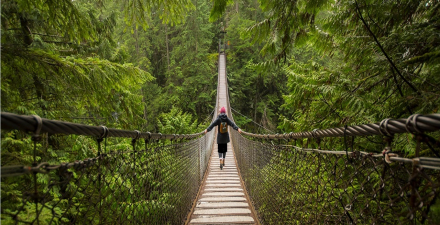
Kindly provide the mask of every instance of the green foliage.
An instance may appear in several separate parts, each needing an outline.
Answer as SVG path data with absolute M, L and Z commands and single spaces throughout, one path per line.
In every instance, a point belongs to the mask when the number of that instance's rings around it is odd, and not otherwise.
M 292 1 L 277 0 L 275 1 L 267 0 L 260 1 L 260 5 L 266 16 L 265 19 L 256 23 L 248 30 L 252 35 L 254 42 L 264 42 L 265 44 L 261 51 L 264 54 L 274 55 L 273 61 L 277 62 L 286 58 L 293 46 L 303 44 L 309 37 L 309 32 L 315 30 L 315 22 L 317 14 L 320 10 L 324 9 L 329 5 L 329 1 L 325 0 L 319 0 L 309 1 L 303 0 L 291 2 Z
M 158 0 L 130 0 L 128 1 L 124 1 L 124 5 L 125 23 L 129 25 L 135 24 L 137 30 L 138 25 L 142 25 L 145 29 L 149 27 L 148 20 L 152 17 L 159 17 L 164 23 L 173 25 L 182 23 L 184 21 L 186 13 L 192 10 L 195 10 L 195 7 L 191 1 L 192 0 L 183 0 L 185 1 L 177 0 L 168 1 Z M 130 31 L 134 34 L 134 28 Z
M 140 22 L 126 20 L 117 13 L 124 5 L 118 2 L 110 2 L 104 7 L 103 1 L 40 1 L 12 0 L 2 2 L 2 55 L 1 82 L 2 110 L 22 114 L 37 114 L 41 117 L 94 125 L 104 124 L 112 128 L 133 129 L 147 128 L 149 121 L 154 129 L 159 112 L 146 117 L 147 98 L 154 99 L 149 91 L 154 89 L 149 87 L 159 87 L 158 97 L 163 87 L 157 86 L 153 73 L 161 70 L 154 67 L 158 59 L 151 56 L 155 52 L 146 40 L 156 36 L 162 21 L 169 23 L 180 23 L 194 6 L 188 0 L 183 8 L 178 1 L 173 5 L 158 2 L 147 2 L 150 6 L 134 12 L 125 7 L 126 16 L 137 16 L 147 10 L 162 12 L 162 19 L 153 20 L 155 27 L 140 40 L 133 41 L 133 36 L 139 35 L 136 28 L 131 36 L 123 32 L 126 26 Z M 32 176 L 27 175 L 2 179 L 2 224 L 15 223 L 11 219 L 15 213 L 20 221 L 33 223 L 38 210 L 39 224 L 58 223 L 72 223 L 75 216 L 84 217 L 73 222 L 81 224 L 99 223 L 95 209 L 100 189 L 110 196 L 101 203 L 114 202 L 103 214 L 114 223 L 114 210 L 121 207 L 126 214 L 138 206 L 138 216 L 143 216 L 147 211 L 153 223 L 174 224 L 183 217 L 179 211 L 185 203 L 181 196 L 185 195 L 192 180 L 178 187 L 172 186 L 178 178 L 189 174 L 185 169 L 173 171 L 176 166 L 198 165 L 189 159 L 176 160 L 174 149 L 170 149 L 144 156 L 138 160 L 150 161 L 149 170 L 138 167 L 138 174 L 155 176 L 144 185 L 157 185 L 157 192 L 134 204 L 125 204 L 131 199 L 122 200 L 135 184 L 130 180 L 120 178 L 135 168 L 128 153 L 112 166 L 125 165 L 120 168 L 108 168 L 105 188 L 100 188 L 95 167 L 85 170 L 69 169 L 63 178 L 55 170 L 47 174 L 38 174 L 35 180 L 40 197 L 44 195 L 44 203 L 35 204 L 32 196 L 34 181 Z M 96 140 L 85 136 L 42 135 L 42 140 L 34 146 L 29 135 L 18 131 L 2 133 L 2 166 L 23 165 L 44 162 L 54 165 L 98 156 Z M 121 151 L 131 148 L 130 139 L 110 140 L 108 146 Z M 213 61 L 205 62 L 204 69 L 209 71 L 215 68 Z M 208 34 L 204 39 L 203 46 L 212 44 Z M 214 95 L 204 95 L 205 101 L 211 102 Z M 192 131 L 198 126 L 196 120 L 189 127 Z M 146 44 L 136 49 L 132 42 Z M 125 35 L 130 36 L 125 43 L 120 39 Z M 71 179 L 68 185 L 62 183 L 62 179 Z M 207 51 L 203 50 L 199 57 L 203 59 Z
M 438 26 L 439 2 L 410 0 L 398 2 L 356 1 L 333 2 L 325 0 L 309 1 L 260 1 L 260 8 L 264 13 L 248 23 L 241 22 L 253 17 L 245 13 L 235 14 L 238 10 L 225 11 L 224 17 L 228 19 L 228 38 L 241 37 L 244 44 L 237 40 L 233 40 L 234 45 L 228 57 L 232 107 L 245 106 L 238 111 L 244 111 L 248 116 L 247 109 L 254 108 L 253 120 L 259 122 L 258 117 L 263 118 L 264 106 L 270 106 L 269 114 L 279 118 L 275 120 L 281 132 L 303 131 L 380 121 L 385 118 L 395 118 L 406 117 L 415 113 L 425 114 L 438 112 L 439 97 L 436 93 L 440 86 L 440 80 L 434 75 L 438 73 L 438 37 L 434 27 Z M 272 75 L 282 78 L 276 84 L 285 82 L 286 86 L 276 85 L 277 95 L 271 94 L 268 100 L 258 101 L 258 94 L 270 89 L 263 77 Z M 265 45 L 255 49 L 261 53 L 260 57 L 254 57 L 250 61 L 243 46 L 250 45 L 250 40 L 257 46 L 261 43 Z M 412 154 L 415 148 L 407 138 L 402 136 L 396 141 L 403 144 L 398 147 L 403 153 Z M 249 89 L 258 90 L 260 86 L 266 87 L 261 91 L 254 93 Z M 234 66 L 235 60 L 240 60 L 238 68 Z M 245 100 L 235 103 L 242 95 Z M 226 5 L 226 1 L 220 1 L 218 5 Z M 255 79 L 249 79 L 249 74 L 255 75 Z M 236 25 L 245 25 L 246 29 Z M 282 94 L 284 100 L 278 100 Z M 242 5 L 249 4 L 243 1 Z
M 46 1 L 8 0 L 1 3 L 1 35 L 2 51 L 1 110 L 22 114 L 37 114 L 43 117 L 118 128 L 166 133 L 195 133 L 207 126 L 198 122 L 206 120 L 214 109 L 216 92 L 219 33 L 223 27 L 227 33 L 222 42 L 230 42 L 226 49 L 229 92 L 232 107 L 245 116 L 233 114 L 238 125 L 246 131 L 268 133 L 255 125 L 253 121 L 279 133 L 320 129 L 380 121 L 385 118 L 397 118 L 416 113 L 438 113 L 440 78 L 438 22 L 440 3 L 431 0 L 377 1 L 370 0 L 356 1 L 301 0 L 297 1 L 271 0 L 155 1 L 134 0 L 124 1 L 52 0 Z M 174 214 L 179 197 L 185 190 L 162 192 L 158 191 L 183 175 L 169 172 L 179 164 L 173 161 L 173 150 L 152 153 L 141 159 L 149 162 L 148 173 L 143 173 L 157 190 L 135 205 L 152 215 L 169 215 Z M 61 163 L 97 156 L 96 140 L 84 137 L 47 136 L 37 146 L 37 162 Z M 33 148 L 31 139 L 22 132 L 2 132 L 2 165 L 33 164 Z M 30 177 L 2 182 L 2 196 L 12 200 L 4 206 L 14 211 L 23 198 L 14 190 L 31 181 Z M 279 211 L 273 212 L 274 216 L 287 217 L 292 213 L 287 205 L 309 190 L 305 187 L 298 187 L 298 193 L 271 193 L 282 202 Z M 271 180 L 279 167 L 288 168 L 290 162 L 279 161 L 267 166 L 260 176 L 266 193 L 279 188 Z M 393 149 L 408 156 L 413 156 L 416 143 L 411 135 L 396 135 Z M 383 149 L 378 137 L 355 139 L 357 150 L 379 151 Z M 72 214 L 86 213 L 86 209 L 80 207 L 83 196 L 74 196 Z M 108 144 L 115 149 L 131 149 L 130 140 L 115 140 Z M 274 178 L 287 180 L 293 185 L 298 172 L 287 170 L 288 176 Z M 109 176 L 110 192 L 125 182 Z M 28 204 L 19 216 L 35 215 L 34 204 Z M 50 174 L 38 177 L 38 186 L 47 187 Z M 62 199 L 59 208 L 42 210 L 42 219 L 51 209 L 59 215 L 59 209 L 67 207 Z M 49 195 L 55 199 L 60 199 L 60 190 L 51 190 Z M 431 156 L 432 152 L 424 145 L 421 152 L 423 156 Z M 310 211 L 299 212 L 303 220 L 311 217 Z M 342 141 L 336 141 L 331 148 L 343 148 Z M 134 206 L 121 202 L 127 212 Z M 438 207 L 434 206 L 431 213 L 437 215 Z M 2 223 L 11 222 L 2 215 Z M 74 172 L 72 176 L 81 177 L 81 173 Z M 64 217 L 55 222 L 64 223 Z M 156 171 L 155 166 L 165 169 Z M 120 197 L 125 193 L 114 193 Z M 264 205 L 261 210 L 269 210 Z
M 200 132 L 200 129 L 197 129 L 197 124 L 198 124 L 197 120 L 193 120 L 192 115 L 187 113 L 183 113 L 180 109 L 173 107 L 169 113 L 162 113 L 159 118 L 158 125 L 160 133 L 167 134 L 188 134 Z
M 141 141 L 137 146 L 138 151 L 134 154 L 127 151 L 132 148 L 130 139 L 124 138 L 112 138 L 102 143 L 101 153 L 107 153 L 106 157 L 97 163 L 84 168 L 71 168 L 65 171 L 61 169 L 53 170 L 46 174 L 40 173 L 36 176 L 37 189 L 41 200 L 35 204 L 33 199 L 28 196 L 33 193 L 34 179 L 32 175 L 2 178 L 2 224 L 15 223 L 14 217 L 21 221 L 32 222 L 36 217 L 36 205 L 38 208 L 38 216 L 40 224 L 77 222 L 86 224 L 107 221 L 112 224 L 124 217 L 128 221 L 133 221 L 135 216 L 151 223 L 176 224 L 186 217 L 186 210 L 189 206 L 187 198 L 194 195 L 194 190 L 188 192 L 190 186 L 198 182 L 199 177 L 197 163 L 197 157 L 188 157 L 188 154 L 194 154 L 193 144 L 182 143 L 181 146 L 165 146 L 161 143 L 150 143 L 147 151 L 141 151 L 144 145 Z M 81 136 L 51 136 L 43 135 L 42 140 L 36 147 L 37 162 L 47 162 L 52 165 L 95 157 L 98 155 L 97 142 L 92 138 Z M 9 135 L 2 139 L 2 166 L 8 166 L 12 164 L 31 165 L 33 161 L 33 143 L 28 136 L 19 132 L 10 132 L 3 135 Z M 101 212 L 104 219 L 98 219 Z M 134 186 L 143 188 L 133 188 Z
M 112 34 L 116 25 L 116 16 L 114 12 L 104 13 L 92 3 L 80 1 L 34 1 L 30 2 L 24 1 L 8 1 L 2 4 L 2 69 L 2 110 L 11 112 L 31 114 L 38 114 L 46 118 L 53 119 L 87 116 L 108 118 L 106 122 L 116 122 L 111 118 L 115 113 L 120 115 L 117 121 L 122 127 L 128 127 L 130 123 L 135 124 L 140 124 L 135 112 L 140 110 L 142 106 L 136 103 L 142 98 L 138 91 L 143 83 L 152 81 L 153 77 L 147 72 L 121 59 L 121 48 L 115 48 Z
M 433 38 L 432 27 L 437 21 L 432 13 L 438 9 L 438 3 L 408 1 L 396 3 L 386 2 L 355 1 L 340 3 L 337 7 L 320 9 L 315 22 L 318 29 L 308 31 L 307 46 L 291 39 L 285 44 L 296 45 L 291 50 L 291 55 L 287 65 L 283 67 L 288 75 L 289 94 L 284 96 L 285 102 L 283 107 L 292 114 L 284 117 L 284 121 L 279 127 L 288 132 L 294 130 L 299 131 L 310 130 L 310 128 L 326 128 L 380 121 L 385 118 L 395 118 L 406 117 L 415 113 L 425 114 L 438 112 L 439 97 L 434 93 L 440 86 L 440 81 L 436 75 L 438 67 L 433 64 L 437 59 L 438 46 L 432 45 Z M 399 143 L 406 143 L 398 148 L 411 155 L 415 147 L 407 142 L 407 137 L 395 140 Z M 411 17 L 411 23 L 406 19 Z M 391 59 L 386 59 L 385 54 Z M 365 22 L 361 20 L 361 15 Z
M 240 121 L 240 127 L 249 132 L 264 133 L 268 131 L 255 124 L 257 123 L 271 130 L 276 130 L 279 114 L 283 112 L 279 107 L 283 101 L 282 97 L 286 92 L 286 74 L 278 68 L 271 68 L 264 71 L 258 63 L 268 59 L 258 54 L 262 46 L 258 44 L 254 44 L 248 40 L 249 37 L 246 31 L 255 22 L 262 19 L 263 15 L 256 1 L 243 1 L 227 8 L 224 18 L 227 32 L 225 42 L 229 42 L 227 52 L 227 69 L 229 92 L 231 107 L 252 120 Z M 234 113 L 234 119 L 238 114 Z
M 347 158 L 345 154 L 329 154 L 310 151 L 304 151 L 304 148 L 318 148 L 315 144 L 307 142 L 299 143 L 299 148 L 297 141 L 288 143 L 294 146 L 282 144 L 266 143 L 250 140 L 240 136 L 233 137 L 234 145 L 242 176 L 253 202 L 262 224 L 307 224 L 324 223 L 330 221 L 334 223 L 347 223 L 354 222 L 363 224 L 396 222 L 400 223 L 415 222 L 421 224 L 427 223 L 431 224 L 436 222 L 438 195 L 434 194 L 438 180 L 438 170 L 425 170 L 425 174 L 411 173 L 412 167 L 410 163 L 404 163 L 395 162 L 388 164 L 383 159 L 366 155 L 359 157 Z M 329 146 L 336 146 L 338 139 L 323 138 L 320 146 L 327 150 Z M 413 188 L 417 189 L 416 203 L 417 207 L 411 207 L 411 201 L 410 193 Z M 418 178 L 418 187 L 411 187 L 409 179 Z M 407 216 L 411 212 L 415 218 L 410 220 Z M 267 157 L 255 157 L 262 154 Z M 423 201 L 423 205 L 418 203 Z
M 210 21 L 213 22 L 219 19 L 226 10 L 226 7 L 234 2 L 231 0 L 212 0 L 213 4 L 210 15 Z

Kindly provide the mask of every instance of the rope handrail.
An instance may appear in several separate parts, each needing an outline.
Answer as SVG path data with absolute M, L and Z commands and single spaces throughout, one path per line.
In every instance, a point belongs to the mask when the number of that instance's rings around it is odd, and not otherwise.
M 384 136 L 384 143 L 375 143 L 375 147 L 383 149 L 380 154 L 356 150 L 354 140 L 351 140 L 351 151 L 338 150 L 331 147 L 335 142 L 342 146 L 346 135 L 357 135 L 354 131 L 348 134 L 349 130 L 359 131 L 351 126 L 344 135 L 344 128 L 330 129 L 318 135 L 318 131 L 271 135 L 261 135 L 232 131 L 231 136 L 235 154 L 243 181 L 256 210 L 260 221 L 264 224 L 386 224 L 390 223 L 403 224 L 437 224 L 438 218 L 433 206 L 438 203 L 440 182 L 440 157 L 426 157 L 428 149 L 422 146 L 430 147 L 433 153 L 437 155 L 430 145 L 425 132 L 438 131 L 438 114 L 422 116 L 412 116 L 407 119 L 385 120 L 375 126 L 363 125 L 372 127 L 370 133 L 364 132 L 360 135 L 373 135 Z M 392 134 L 407 133 L 414 133 L 415 158 L 406 158 L 398 155 L 399 151 L 391 151 Z M 331 139 L 327 141 L 320 140 L 324 137 L 337 137 L 344 140 Z M 299 140 L 300 146 L 296 146 L 297 139 L 310 138 L 306 142 Z M 331 136 L 325 136 L 328 132 Z
M 205 135 L 204 132 L 188 134 L 164 134 L 109 128 L 105 126 L 94 126 L 41 118 L 37 116 L 19 115 L 7 112 L 1 112 L 1 128 L 8 138 L 3 143 L 1 176 L 2 180 L 2 215 L 2 223 L 39 224 L 183 224 L 196 197 L 208 167 L 214 141 L 214 132 Z M 107 145 L 108 138 L 131 138 L 131 151 L 127 140 L 111 139 Z M 137 142 L 140 138 L 145 140 L 144 146 Z M 26 133 L 14 134 L 17 129 Z M 83 136 L 89 136 L 92 140 L 86 140 Z M 78 135 L 73 137 L 63 135 Z M 54 134 L 62 135 L 49 137 Z M 30 141 L 28 134 L 32 135 Z M 19 147 L 15 143 L 21 143 Z M 81 145 L 81 149 L 75 148 Z
M 437 214 L 432 212 L 431 206 L 438 202 L 440 182 L 440 160 L 438 152 L 433 149 L 430 143 L 434 143 L 438 147 L 440 142 L 426 133 L 440 130 L 440 114 L 421 115 L 415 114 L 405 119 L 385 119 L 377 123 L 326 129 L 283 134 L 256 134 L 242 131 L 241 135 L 236 131 L 230 131 L 232 143 L 242 179 L 260 220 L 264 224 L 372 224 L 395 223 L 401 224 L 412 223 L 438 223 Z M 414 135 L 415 145 L 415 158 L 401 157 L 391 149 L 391 143 L 395 134 L 410 133 Z M 363 136 L 367 139 L 370 134 L 384 137 L 384 143 L 379 143 L 383 152 L 376 153 L 354 150 L 354 136 Z M 333 144 L 333 137 L 342 138 L 346 151 L 326 150 L 320 148 Z M 420 157 L 423 142 L 437 157 Z M 291 145 L 304 138 L 308 138 L 306 142 L 302 141 L 302 147 Z M 348 153 L 347 136 L 351 136 L 351 151 Z M 232 108 L 228 106 L 228 114 L 233 120 Z M 328 138 L 332 139 L 323 145 L 321 138 Z M 227 90 L 226 95 L 228 100 L 229 95 Z M 313 149 L 314 143 L 318 148 Z
M 242 134 L 252 137 L 264 139 L 288 139 L 311 138 L 339 137 L 348 136 L 357 136 L 378 135 L 389 136 L 400 133 L 414 133 L 431 132 L 440 130 L 440 113 L 435 114 L 421 115 L 415 114 L 405 119 L 385 119 L 378 123 L 358 125 L 354 126 L 347 126 L 346 129 L 343 127 L 303 132 L 276 134 L 255 134 L 242 131 Z
M 163 139 L 171 140 L 176 139 L 192 139 L 205 134 L 202 132 L 191 134 L 166 134 L 145 132 L 141 132 L 110 128 L 106 128 L 102 126 L 94 126 L 75 123 L 60 121 L 56 120 L 42 119 L 41 133 L 58 134 L 70 134 L 83 135 L 97 137 L 102 137 L 107 131 L 106 137 L 118 137 L 137 138 L 158 140 Z M 33 132 L 38 125 L 38 123 L 33 116 L 26 116 L 5 112 L 1 112 L 1 122 L 2 126 L 1 129 L 6 130 L 22 130 L 28 132 Z
M 389 164 L 391 161 L 400 162 L 410 163 L 415 164 L 422 168 L 440 170 L 440 159 L 431 157 L 423 157 L 409 158 L 401 157 L 394 153 L 390 154 L 390 156 L 386 153 L 380 153 L 378 154 L 369 152 L 361 151 L 350 152 L 342 151 L 328 150 L 309 148 L 305 148 L 292 145 L 278 145 L 278 147 L 285 148 L 293 148 L 297 151 L 312 153 L 329 154 L 340 155 L 344 155 L 348 154 L 351 157 L 356 157 L 357 155 L 364 156 L 370 156 L 374 158 L 379 158 L 384 157 Z
M 435 223 L 435 216 L 430 210 L 439 197 L 440 177 L 440 158 L 420 157 L 423 142 L 431 148 L 424 132 L 440 131 L 440 114 L 416 115 L 403 119 L 385 119 L 377 123 L 284 134 L 254 134 L 243 131 L 241 136 L 237 131 L 230 131 L 234 152 L 246 190 L 258 212 L 260 221 L 269 224 L 332 223 L 345 224 L 404 223 L 412 221 L 422 224 L 426 221 Z M 187 212 L 196 196 L 207 168 L 214 139 L 214 132 L 189 134 L 166 134 L 114 129 L 103 126 L 93 126 L 1 112 L 2 130 L 20 130 L 32 133 L 33 150 L 28 150 L 28 158 L 33 152 L 33 163 L 29 166 L 18 165 L 2 167 L 2 186 L 15 191 L 2 196 L 2 218 L 24 224 L 46 223 L 109 224 L 180 224 L 185 221 Z M 41 133 L 82 135 L 96 137 L 98 151 L 91 151 L 85 159 L 76 157 L 73 162 L 64 162 L 58 155 L 52 156 L 37 146 Z M 381 154 L 353 150 L 354 137 L 351 144 L 351 152 L 347 151 L 346 136 L 364 136 L 383 135 L 388 143 Z M 416 158 L 404 158 L 391 151 L 390 144 L 393 134 L 408 133 L 414 134 L 416 142 Z M 107 137 L 121 137 L 132 138 L 132 151 L 114 146 L 101 150 L 101 142 Z M 321 138 L 344 137 L 345 151 L 322 149 Z M 298 138 L 316 139 L 308 141 L 301 147 L 295 146 Z M 145 149 L 136 148 L 136 139 L 145 139 Z M 227 112 L 233 120 L 228 94 L 226 90 Z M 219 96 L 213 112 L 213 120 L 217 117 L 219 104 Z M 217 89 L 220 94 L 220 82 L 227 86 L 227 80 L 221 80 L 219 75 Z M 159 144 L 159 140 L 172 140 L 169 144 Z M 174 140 L 189 140 L 173 144 Z M 317 149 L 313 147 L 313 141 L 318 145 Z M 220 54 L 226 61 L 225 53 Z M 219 69 L 227 69 L 219 64 Z M 255 140 L 259 138 L 273 141 Z

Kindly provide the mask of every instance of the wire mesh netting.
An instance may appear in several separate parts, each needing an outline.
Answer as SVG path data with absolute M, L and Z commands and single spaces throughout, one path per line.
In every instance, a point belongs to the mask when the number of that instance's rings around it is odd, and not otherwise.
M 186 141 L 176 140 L 176 135 L 143 133 L 55 121 L 33 117 L 2 113 L 2 129 L 22 130 L 2 140 L 1 217 L 2 224 L 180 224 L 184 223 L 195 199 L 207 167 L 214 138 L 214 131 L 197 139 L 202 133 L 188 135 Z M 253 140 L 245 138 L 231 129 L 231 137 L 240 172 L 248 193 L 262 224 L 440 224 L 440 203 L 438 199 L 440 184 L 440 158 L 417 157 L 412 159 L 398 157 L 388 149 L 380 155 L 357 151 L 328 151 L 308 148 L 309 140 L 318 138 L 363 135 L 381 135 L 390 136 L 395 133 L 409 132 L 420 135 L 426 132 L 438 131 L 440 127 L 440 114 L 424 116 L 414 115 L 405 120 L 384 119 L 381 123 L 283 135 L 290 138 L 284 145 L 275 141 L 282 139 L 277 135 L 259 135 L 242 132 Z M 67 161 L 66 154 L 36 145 L 39 140 L 19 137 L 22 131 L 33 132 L 36 138 L 40 133 L 85 135 L 99 137 L 98 152 L 85 160 Z M 132 148 L 123 147 L 117 141 L 101 150 L 102 137 L 132 137 Z M 225 95 L 228 114 L 233 120 L 225 78 L 222 83 L 219 75 L 218 93 Z M 71 153 L 77 154 L 93 147 L 78 137 L 80 149 L 72 149 Z M 295 146 L 293 139 L 309 138 L 305 148 Z M 219 72 L 225 68 L 226 56 L 222 53 L 219 58 Z M 142 149 L 136 139 L 148 138 L 149 143 Z M 218 96 L 213 118 L 217 117 L 219 102 Z M 9 161 L 22 162 L 19 166 L 10 166 Z M 4 151 L 4 143 L 8 144 L 9 151 Z M 267 139 L 256 142 L 260 136 Z M 61 137 L 56 143 L 65 140 Z M 334 148 L 330 142 L 328 148 Z
M 232 138 L 238 164 L 242 178 L 262 224 L 440 224 L 440 213 L 439 192 L 440 184 L 440 160 L 436 158 L 425 158 L 421 157 L 413 160 L 385 155 L 362 152 L 328 151 L 295 147 L 293 140 L 288 145 L 280 143 L 276 140 L 259 141 L 247 139 L 235 132 Z
M 121 130 L 45 119 L 38 116 L 22 116 L 2 111 L 2 128 L 13 132 L 2 132 L 1 223 L 3 224 L 184 224 L 191 210 L 207 168 L 215 136 L 213 131 L 205 135 L 201 133 L 183 135 L 142 133 L 138 131 Z M 67 139 L 62 135 L 73 135 L 76 141 L 69 140 L 69 143 L 77 143 L 78 148 L 72 147 L 72 151 L 58 151 L 49 147 L 47 142 L 43 149 L 39 143 L 41 133 L 57 145 Z M 103 137 L 132 137 L 132 148 L 123 147 L 118 140 L 101 150 Z M 91 149 L 90 141 L 84 141 L 84 136 L 98 137 L 98 154 L 90 156 Z M 73 155 L 88 155 L 87 159 L 76 157 L 77 161 L 67 161 Z M 139 144 L 135 140 L 145 138 L 146 144 L 142 150 Z M 218 98 L 217 100 L 212 119 L 217 118 Z M 24 132 L 34 132 L 33 142 Z M 20 162 L 18 166 L 10 163 Z M 57 141 L 57 134 L 62 138 Z
M 213 141 L 213 134 L 208 134 L 197 139 L 168 141 L 153 140 L 145 147 L 133 141 L 133 148 L 120 149 L 110 146 L 105 148 L 94 158 L 67 163 L 52 163 L 57 158 L 51 157 L 51 163 L 42 163 L 30 166 L 12 166 L 2 167 L 2 205 L 1 214 L 2 224 L 183 224 L 192 206 L 207 167 Z M 49 157 L 42 153 L 40 162 Z M 2 160 L 2 166 L 8 163 Z

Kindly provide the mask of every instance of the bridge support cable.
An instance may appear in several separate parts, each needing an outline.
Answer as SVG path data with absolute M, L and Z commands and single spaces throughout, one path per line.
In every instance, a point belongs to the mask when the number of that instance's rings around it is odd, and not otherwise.
M 435 209 L 439 206 L 440 182 L 440 158 L 436 157 L 440 147 L 438 140 L 440 127 L 440 114 L 414 115 L 406 119 L 386 119 L 378 123 L 347 127 L 286 134 L 256 134 L 232 131 L 231 135 L 241 175 L 262 224 L 386 224 L 390 223 L 403 224 L 435 224 L 440 223 L 438 213 Z M 402 157 L 403 153 L 400 148 L 412 146 L 413 157 L 409 158 Z M 371 142 L 368 136 L 382 137 L 383 142 L 375 143 Z M 392 142 L 398 139 L 407 139 L 407 145 Z M 427 135 L 429 131 L 437 139 Z M 408 140 L 412 136 L 414 140 Z M 354 138 L 343 138 L 347 136 Z
M 191 134 L 165 134 L 113 129 L 102 126 L 92 126 L 45 119 L 35 116 L 24 116 L 3 112 L 1 116 L 2 131 L 13 131 L 2 143 L 2 222 L 25 224 L 162 224 L 203 223 L 324 224 L 328 223 L 347 224 L 374 224 L 393 223 L 440 224 L 438 213 L 440 186 L 440 144 L 438 140 L 440 127 L 440 114 L 413 115 L 406 119 L 385 119 L 378 123 L 285 134 L 255 134 L 230 130 L 230 140 L 226 169 L 219 171 L 214 147 L 215 132 Z M 219 72 L 216 103 L 213 120 L 217 117 L 219 106 L 226 107 L 228 115 L 233 120 L 228 91 L 225 53 L 220 53 L 219 58 Z M 42 138 L 57 138 L 57 150 L 41 144 Z M 383 137 L 383 142 L 371 142 L 368 136 Z M 408 158 L 403 157 L 399 148 L 406 148 Z M 72 139 L 76 140 L 76 147 L 66 146 L 62 143 L 72 143 Z M 20 165 L 8 165 L 11 160 L 24 162 Z M 395 143 L 398 138 L 407 140 L 407 144 Z M 34 133 L 30 142 L 25 133 Z M 76 161 L 65 161 L 77 155 Z M 83 136 L 90 136 L 95 140 L 89 141 Z M 122 140 L 120 138 L 131 138 L 131 142 Z
M 164 134 L 114 129 L 101 126 L 94 126 L 44 119 L 34 116 L 25 116 L 1 112 L 2 133 L 11 131 L 17 139 L 7 138 L 2 141 L 2 211 L 2 223 L 35 224 L 178 224 L 184 223 L 195 199 L 208 165 L 214 139 L 214 133 L 203 135 L 203 132 L 194 134 Z M 45 139 L 56 139 L 58 149 L 40 144 L 41 137 Z M 26 141 L 28 132 L 33 133 L 33 142 Z M 17 162 L 17 158 L 23 165 L 10 165 L 11 161 Z M 76 156 L 76 160 L 70 162 L 65 160 Z M 75 148 L 64 143 L 76 144 Z M 93 137 L 89 140 L 86 136 Z

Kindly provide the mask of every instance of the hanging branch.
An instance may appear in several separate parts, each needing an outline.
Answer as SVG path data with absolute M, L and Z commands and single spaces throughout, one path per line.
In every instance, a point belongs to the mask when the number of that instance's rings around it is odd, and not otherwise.
M 355 1 L 357 12 L 360 18 L 364 25 L 367 29 L 371 35 L 374 39 L 376 43 L 379 47 L 384 55 L 387 59 L 391 65 L 398 74 L 403 81 L 410 86 L 411 89 L 419 95 L 421 95 L 421 93 L 407 80 L 404 77 L 398 69 L 394 63 L 385 51 L 384 49 L 370 28 L 367 24 L 363 17 L 361 12 L 357 1 L 355 0 Z
M 397 81 L 397 79 L 395 75 L 393 68 L 392 70 L 393 78 L 395 83 L 397 84 L 397 88 L 402 98 L 404 97 L 403 93 L 400 86 Z M 414 114 L 413 113 L 411 109 L 408 104 L 407 102 L 406 107 L 407 109 L 410 114 Z

